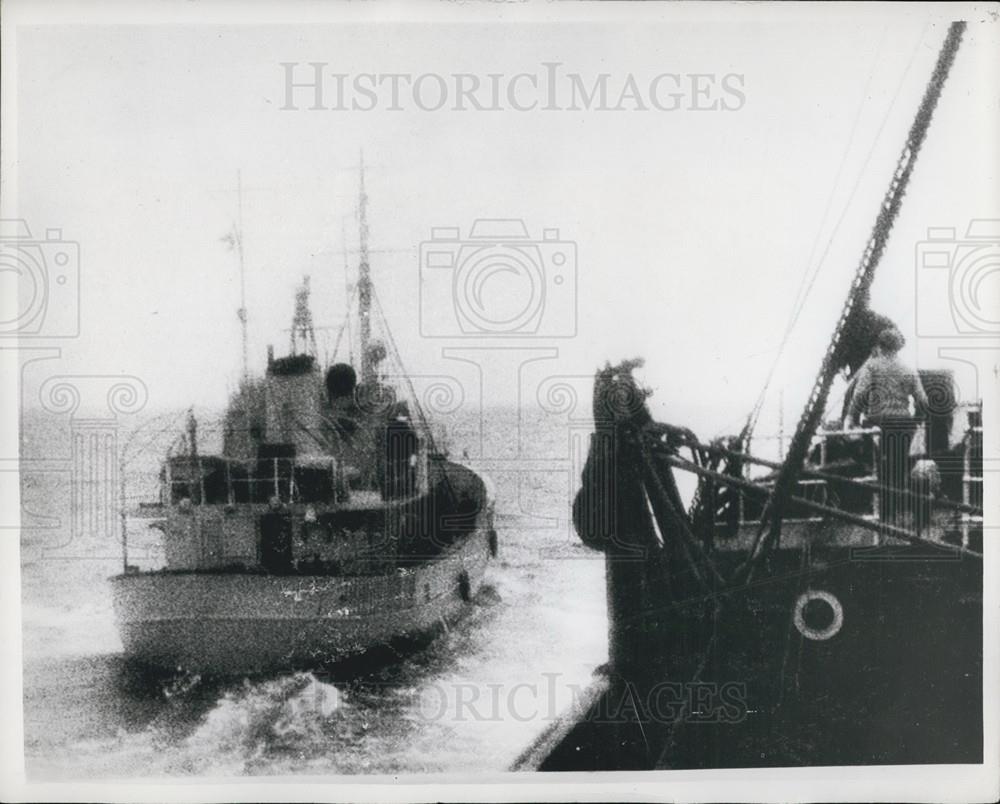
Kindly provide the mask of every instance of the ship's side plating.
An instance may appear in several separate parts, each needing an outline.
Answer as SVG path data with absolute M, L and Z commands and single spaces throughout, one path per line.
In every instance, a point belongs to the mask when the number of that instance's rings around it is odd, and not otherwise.
M 276 358 L 269 346 L 265 376 L 251 376 L 244 357 L 243 377 L 225 412 L 221 452 L 207 453 L 193 412 L 189 413 L 187 431 L 169 449 L 161 474 L 161 518 L 152 525 L 162 531 L 165 568 L 142 572 L 128 563 L 128 535 L 123 533 L 124 573 L 112 579 L 116 617 L 127 656 L 160 667 L 232 673 L 333 662 L 404 638 L 419 636 L 454 619 L 480 588 L 487 562 L 497 551 L 492 499 L 482 479 L 468 468 L 449 462 L 437 447 L 384 318 L 385 343 L 372 339 L 372 314 L 381 314 L 369 270 L 363 169 L 360 202 L 361 255 L 356 293 L 360 335 L 360 375 L 349 362 L 319 367 L 310 309 L 308 276 L 297 293 L 288 355 Z M 388 359 L 410 393 L 404 399 L 386 380 L 380 364 Z
M 977 405 L 956 412 L 958 444 L 941 443 L 937 458 L 943 469 L 958 469 L 957 499 L 937 496 L 924 511 L 925 496 L 914 490 L 904 529 L 887 527 L 877 514 L 878 487 L 864 478 L 816 481 L 811 463 L 796 488 L 778 541 L 747 570 L 769 486 L 744 480 L 746 453 L 704 476 L 699 492 L 714 520 L 707 524 L 684 516 L 672 469 L 709 472 L 702 463 L 680 459 L 681 443 L 697 444 L 686 430 L 658 425 L 641 403 L 595 433 L 574 512 L 580 538 L 606 555 L 609 620 L 609 661 L 575 709 L 543 732 L 518 760 L 515 769 L 582 770 L 982 761 L 982 464 L 982 434 Z M 608 385 L 610 374 L 598 376 L 594 399 L 637 399 L 633 381 L 624 371 Z M 818 435 L 816 456 L 840 441 L 840 433 Z M 851 492 L 849 509 L 831 507 L 830 502 L 844 491 Z M 703 459 L 717 446 L 699 444 Z
M 372 508 L 297 503 L 239 507 L 226 503 L 174 506 L 166 527 L 168 566 L 161 571 L 124 573 L 112 579 L 114 607 L 127 656 L 162 668 L 190 668 L 205 672 L 235 673 L 333 662 L 404 638 L 421 636 L 455 619 L 479 590 L 489 560 L 497 551 L 492 504 L 482 479 L 464 467 L 435 460 L 437 480 L 429 493 Z M 356 530 L 341 526 L 344 522 L 357 524 Z
M 496 553 L 496 537 L 492 527 L 492 511 L 480 481 L 470 472 L 454 465 L 449 475 L 453 483 L 479 485 L 483 503 L 464 532 L 433 558 L 398 561 L 390 571 L 364 574 L 311 574 L 306 563 L 297 571 L 294 556 L 287 572 L 167 570 L 159 572 L 121 574 L 112 580 L 115 611 L 127 655 L 155 666 L 195 668 L 203 672 L 238 673 L 285 667 L 301 667 L 333 662 L 400 640 L 429 633 L 458 617 L 480 588 L 489 559 Z M 384 556 L 380 563 L 383 568 L 390 558 Z M 297 517 L 300 526 L 309 524 Z

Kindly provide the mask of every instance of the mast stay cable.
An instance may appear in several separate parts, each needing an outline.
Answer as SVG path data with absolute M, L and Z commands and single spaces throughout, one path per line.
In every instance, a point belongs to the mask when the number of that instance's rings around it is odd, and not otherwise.
M 803 307 L 812 290 L 832 247 L 833 242 L 859 189 L 862 178 L 866 172 L 904 85 L 910 73 L 927 31 L 928 23 L 918 38 L 884 117 L 874 138 L 843 209 L 818 260 L 810 273 L 804 273 L 792 307 L 792 311 L 774 359 L 757 400 L 748 418 L 747 439 L 751 438 L 763 407 L 766 396 L 788 342 L 800 316 Z M 856 114 L 849 140 L 844 152 L 835 182 L 827 202 L 821 222 L 825 221 L 832 204 L 833 194 L 840 179 L 858 127 L 864 105 L 863 100 Z M 820 239 L 818 233 L 806 264 L 811 265 Z M 867 97 L 874 71 L 874 64 L 863 92 L 863 98 Z
M 738 579 L 749 579 L 756 564 L 770 543 L 776 540 L 780 532 L 783 512 L 788 498 L 797 481 L 808 449 L 826 404 L 832 382 L 842 363 L 845 333 L 853 323 L 860 300 L 866 298 L 893 225 L 899 212 L 920 149 L 923 144 L 944 85 L 956 56 L 966 25 L 963 20 L 951 23 L 924 95 L 906 139 L 894 174 L 884 198 L 867 245 L 863 253 L 813 387 L 789 447 L 789 451 L 772 493 L 767 501 L 753 547 L 747 559 L 737 572 Z

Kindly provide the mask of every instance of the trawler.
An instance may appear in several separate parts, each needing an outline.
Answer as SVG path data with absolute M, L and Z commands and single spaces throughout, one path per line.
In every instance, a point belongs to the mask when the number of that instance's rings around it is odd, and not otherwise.
M 244 328 L 244 376 L 225 413 L 221 454 L 205 454 L 200 448 L 197 420 L 189 415 L 187 430 L 162 462 L 160 515 L 152 525 L 161 531 L 165 567 L 141 572 L 124 557 L 124 572 L 110 579 L 117 622 L 127 658 L 150 667 L 225 675 L 327 665 L 434 635 L 461 615 L 479 591 L 489 559 L 498 553 L 492 499 L 484 481 L 471 470 L 449 460 L 437 444 L 411 384 L 398 373 L 402 390 L 388 383 L 380 367 L 388 358 L 402 364 L 371 279 L 363 165 L 360 200 L 360 265 L 346 320 L 357 310 L 361 366 L 341 362 L 322 367 L 316 353 L 307 280 L 297 295 L 288 355 L 276 357 L 269 346 L 265 375 L 253 378 L 246 369 L 246 306 L 239 308 Z M 378 314 L 388 343 L 373 338 L 371 325 Z
M 756 410 L 738 435 L 706 442 L 684 427 L 654 421 L 633 370 L 640 361 L 629 361 L 597 371 L 593 396 L 595 429 L 573 513 L 581 541 L 605 553 L 609 622 L 609 660 L 569 711 L 537 737 L 513 766 L 520 770 L 605 770 L 860 764 L 975 763 L 983 762 L 983 486 L 981 401 L 960 401 L 948 371 L 920 372 L 927 398 L 920 454 L 900 458 L 913 464 L 912 482 L 892 492 L 906 499 L 894 518 L 884 515 L 885 487 L 877 476 L 880 429 L 823 427 L 833 378 L 856 370 L 887 323 L 868 306 L 869 289 L 966 24 L 954 22 L 950 28 L 796 429 L 782 461 L 754 455 Z M 697 479 L 690 502 L 681 494 L 677 471 Z

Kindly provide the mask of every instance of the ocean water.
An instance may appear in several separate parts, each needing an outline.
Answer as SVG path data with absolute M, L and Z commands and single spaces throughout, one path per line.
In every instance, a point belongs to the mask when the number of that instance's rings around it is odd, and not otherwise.
M 545 414 L 500 410 L 482 417 L 457 415 L 443 423 L 451 456 L 481 471 L 496 493 L 500 556 L 488 569 L 485 585 L 464 618 L 429 644 L 365 673 L 321 670 L 215 681 L 184 673 L 153 680 L 136 674 L 124 660 L 114 622 L 108 578 L 121 570 L 121 478 L 128 511 L 143 501 L 155 501 L 157 461 L 183 424 L 182 412 L 136 418 L 115 429 L 112 449 L 118 459 L 103 464 L 87 451 L 86 422 L 28 411 L 22 429 L 22 577 L 25 756 L 29 780 L 301 774 L 391 774 L 502 771 L 570 704 L 608 654 L 603 558 L 579 544 L 568 518 L 584 454 L 587 424 Z M 129 563 L 154 567 L 162 558 L 156 532 L 129 516 Z

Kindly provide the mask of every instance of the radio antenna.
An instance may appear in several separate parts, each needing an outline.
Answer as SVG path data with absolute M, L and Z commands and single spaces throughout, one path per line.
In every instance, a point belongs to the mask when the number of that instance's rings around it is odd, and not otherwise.
M 237 171 L 237 194 L 238 210 L 237 225 L 234 239 L 238 255 L 240 275 L 240 306 L 237 312 L 241 327 L 243 382 L 247 382 L 249 378 L 248 335 L 248 328 L 246 300 L 245 266 L 243 240 L 242 191 L 242 181 L 241 170 Z

